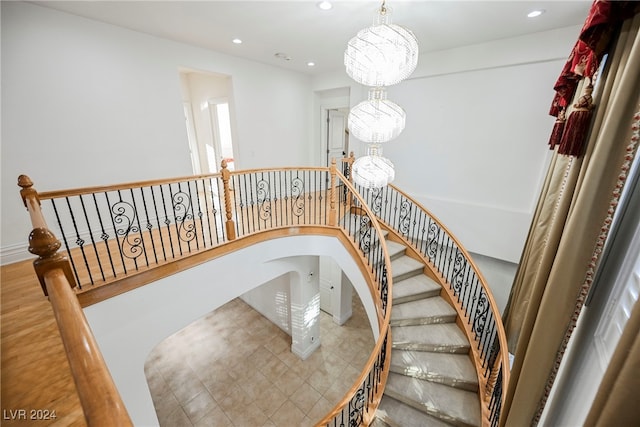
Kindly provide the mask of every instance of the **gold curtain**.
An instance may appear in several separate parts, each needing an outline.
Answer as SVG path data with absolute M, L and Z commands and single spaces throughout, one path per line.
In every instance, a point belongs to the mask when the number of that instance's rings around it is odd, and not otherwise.
M 611 204 L 630 140 L 632 119 L 640 100 L 640 14 L 624 23 L 594 95 L 596 105 L 591 132 L 585 154 L 580 158 L 554 154 L 533 219 L 532 224 L 504 316 L 504 321 L 510 352 L 515 356 L 500 426 L 519 426 L 535 425 L 542 411 L 566 346 L 589 287 L 598 253 L 598 245 L 602 243 Z
M 637 394 L 640 389 L 640 303 L 636 302 L 601 383 L 590 411 L 585 422 L 584 427 L 628 426 L 637 425 L 640 418 L 640 407 Z

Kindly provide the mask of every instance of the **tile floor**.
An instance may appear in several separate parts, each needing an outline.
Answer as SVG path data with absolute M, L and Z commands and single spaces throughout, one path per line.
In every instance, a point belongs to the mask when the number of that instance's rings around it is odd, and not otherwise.
M 153 350 L 146 363 L 145 371 L 160 425 L 164 427 L 199 426 L 242 426 L 246 427 L 269 426 L 313 426 L 332 409 L 356 380 L 375 344 L 369 323 L 361 303 L 354 292 L 353 317 L 342 326 L 335 325 L 330 315 L 320 312 L 321 347 L 304 361 L 290 351 L 291 337 L 240 299 L 235 299 L 166 339 Z

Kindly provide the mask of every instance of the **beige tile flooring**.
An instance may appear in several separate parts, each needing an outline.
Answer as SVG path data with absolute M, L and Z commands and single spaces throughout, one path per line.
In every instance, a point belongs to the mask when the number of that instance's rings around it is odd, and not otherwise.
M 166 339 L 153 350 L 146 363 L 145 372 L 161 427 L 200 426 L 283 426 L 313 426 L 334 407 L 356 380 L 373 349 L 374 341 L 369 323 L 361 303 L 354 291 L 352 317 L 342 326 L 336 325 L 330 316 L 322 311 L 320 317 L 321 347 L 304 361 L 290 351 L 292 338 L 240 299 L 235 299 Z

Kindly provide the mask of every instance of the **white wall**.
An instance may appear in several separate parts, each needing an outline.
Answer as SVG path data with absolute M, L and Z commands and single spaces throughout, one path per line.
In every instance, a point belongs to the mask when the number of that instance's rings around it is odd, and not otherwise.
M 580 27 L 570 27 L 557 30 L 448 50 L 421 53 L 416 71 L 408 80 L 388 89 L 389 99 L 397 103 L 407 111 L 406 130 L 395 140 L 384 144 L 384 155 L 392 160 L 396 168 L 396 185 L 414 197 L 443 221 L 470 251 L 513 262 L 518 262 L 549 159 L 548 138 L 555 119 L 547 114 L 554 94 L 553 86 L 579 33 Z M 313 86 L 315 91 L 351 86 L 351 106 L 367 98 L 366 88 L 354 86 L 343 72 L 327 74 L 314 79 Z M 358 156 L 365 153 L 364 144 L 352 138 L 352 147 Z
M 15 178 L 22 173 L 30 174 L 40 191 L 189 174 L 191 169 L 182 113 L 178 69 L 185 68 L 231 75 L 237 128 L 237 156 L 243 168 L 319 164 L 317 93 L 348 87 L 351 107 L 366 98 L 366 89 L 350 80 L 343 69 L 312 78 L 307 76 L 146 35 L 26 3 L 2 2 L 2 262 L 13 261 L 23 255 L 30 226 L 19 200 Z M 389 89 L 389 97 L 408 111 L 406 132 L 385 147 L 385 154 L 396 164 L 396 184 L 434 212 L 472 252 L 514 262 L 518 262 L 549 156 L 546 144 L 554 119 L 547 114 L 553 94 L 552 87 L 579 32 L 578 26 L 454 49 L 421 53 L 418 68 L 409 80 Z M 351 148 L 359 155 L 364 153 L 364 145 L 352 139 Z
M 178 43 L 22 2 L 2 2 L 1 42 L 2 46 L 2 154 L 1 158 L 2 198 L 2 263 L 11 262 L 29 255 L 25 251 L 30 224 L 20 200 L 16 183 L 19 174 L 28 174 L 40 191 L 188 175 L 192 174 L 182 106 L 179 71 L 185 68 L 231 75 L 238 136 L 237 153 L 243 168 L 310 164 L 312 159 L 311 142 L 312 93 L 309 76 Z
M 157 420 L 149 392 L 144 371 L 144 364 L 149 353 L 162 340 L 223 304 L 264 283 L 289 272 L 305 277 L 309 270 L 308 262 L 303 260 L 302 266 L 297 266 L 296 260 L 309 256 L 332 256 L 349 279 L 360 296 L 376 339 L 379 334 L 374 306 L 365 281 L 356 263 L 337 238 L 324 236 L 293 236 L 271 240 L 257 244 L 107 300 L 83 309 L 125 405 L 136 427 L 157 425 Z

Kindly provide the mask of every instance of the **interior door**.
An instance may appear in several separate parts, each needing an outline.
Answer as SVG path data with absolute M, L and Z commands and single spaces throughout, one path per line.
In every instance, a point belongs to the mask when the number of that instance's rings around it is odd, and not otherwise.
M 325 256 L 319 256 L 319 263 L 320 307 L 322 311 L 334 316 L 334 292 L 340 291 L 342 270 L 332 258 Z
M 337 109 L 329 109 L 327 117 L 327 150 L 326 165 L 329 166 L 332 158 L 342 158 L 347 154 L 348 146 L 347 121 L 347 113 Z

